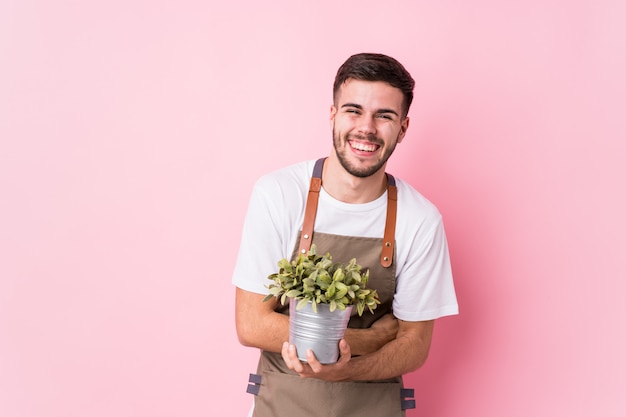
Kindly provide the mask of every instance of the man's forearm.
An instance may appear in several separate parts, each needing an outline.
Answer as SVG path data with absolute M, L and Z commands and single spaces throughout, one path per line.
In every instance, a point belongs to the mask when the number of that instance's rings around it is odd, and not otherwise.
M 273 352 L 280 352 L 282 343 L 289 338 L 289 320 L 288 316 L 275 312 L 276 300 L 273 299 L 263 303 L 264 296 L 237 289 L 236 296 L 236 311 L 235 318 L 238 337 L 241 344 L 250 347 L 254 347 Z
M 276 352 L 281 352 L 282 343 L 289 340 L 289 316 L 275 312 L 271 312 L 262 318 L 253 322 L 249 321 L 242 325 L 247 329 L 243 332 L 248 336 L 244 338 L 240 337 L 241 343 L 246 346 L 259 348 L 267 351 Z M 357 329 L 347 328 L 345 338 L 351 346 L 354 355 L 363 355 L 375 352 L 395 337 L 395 333 L 388 329 L 382 330 L 370 329 Z
M 415 335 L 403 335 L 401 332 L 396 339 L 388 343 L 378 350 L 369 354 L 352 358 L 349 362 L 345 380 L 360 381 L 382 380 L 399 376 L 414 371 L 423 365 L 427 358 L 430 346 L 430 332 L 424 337 L 415 337 Z

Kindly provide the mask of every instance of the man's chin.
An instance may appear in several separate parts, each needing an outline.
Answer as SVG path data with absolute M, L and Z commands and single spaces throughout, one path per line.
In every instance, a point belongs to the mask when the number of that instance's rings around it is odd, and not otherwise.
M 378 172 L 381 168 L 381 165 L 369 166 L 357 166 L 354 164 L 347 163 L 345 164 L 342 163 L 342 165 L 347 172 L 356 177 L 361 178 L 366 178 L 371 176 Z

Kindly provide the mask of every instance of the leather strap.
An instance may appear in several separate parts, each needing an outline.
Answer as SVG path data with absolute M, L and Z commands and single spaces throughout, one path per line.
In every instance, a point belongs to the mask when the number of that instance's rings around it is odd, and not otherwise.
M 395 183 L 395 179 L 391 174 L 386 174 L 388 183 L 387 187 L 388 197 L 386 220 L 381 257 L 381 265 L 386 268 L 390 267 L 392 265 L 394 252 L 395 242 L 396 215 L 397 213 L 397 188 Z
M 299 253 L 305 254 L 310 250 L 312 242 L 314 225 L 322 182 L 321 178 L 324 162 L 326 158 L 317 159 L 313 172 L 308 193 L 299 248 Z M 382 266 L 386 268 L 392 266 L 395 244 L 395 236 L 397 205 L 397 189 L 394 176 L 387 174 L 387 191 L 388 197 L 385 229 L 384 234 L 380 261 Z
M 312 242 L 314 225 L 317 209 L 322 180 L 321 180 L 323 165 L 326 158 L 317 159 L 313 172 L 308 193 L 304 219 L 299 247 L 299 253 L 306 254 L 310 249 Z

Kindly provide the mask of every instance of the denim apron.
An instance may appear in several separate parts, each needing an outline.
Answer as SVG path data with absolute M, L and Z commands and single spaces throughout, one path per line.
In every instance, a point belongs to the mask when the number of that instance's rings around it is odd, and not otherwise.
M 404 389 L 401 376 L 386 380 L 355 382 L 329 382 L 313 378 L 302 378 L 287 367 L 280 353 L 261 351 L 256 374 L 250 374 L 248 392 L 255 395 L 254 417 L 344 417 L 348 416 L 371 417 L 396 417 L 405 416 L 405 409 L 415 407 L 412 390 Z M 360 318 L 354 307 L 348 326 L 352 328 L 368 328 L 378 319 L 391 311 L 395 287 L 394 245 L 397 192 L 394 178 L 388 174 L 388 200 L 385 233 L 384 238 L 355 237 L 313 232 L 313 226 L 317 209 L 317 199 L 321 185 L 321 177 L 324 157 L 316 162 L 307 199 L 303 229 L 299 234 L 292 258 L 307 252 L 313 242 L 316 246 L 319 254 L 331 253 L 335 262 L 346 263 L 353 258 L 366 269 L 370 270 L 368 286 L 377 290 L 381 304 L 371 314 L 367 308 Z M 288 315 L 288 305 L 279 305 L 277 311 Z

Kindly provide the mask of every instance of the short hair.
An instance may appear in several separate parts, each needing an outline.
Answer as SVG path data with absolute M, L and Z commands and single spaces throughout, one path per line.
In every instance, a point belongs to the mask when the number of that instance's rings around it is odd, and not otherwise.
M 354 79 L 366 81 L 381 81 L 401 90 L 403 97 L 403 117 L 406 117 L 413 99 L 413 90 L 416 83 L 404 66 L 394 58 L 382 54 L 372 53 L 361 53 L 350 56 L 339 69 L 336 75 L 333 87 L 333 99 L 336 100 L 338 91 L 342 84 L 349 79 Z

